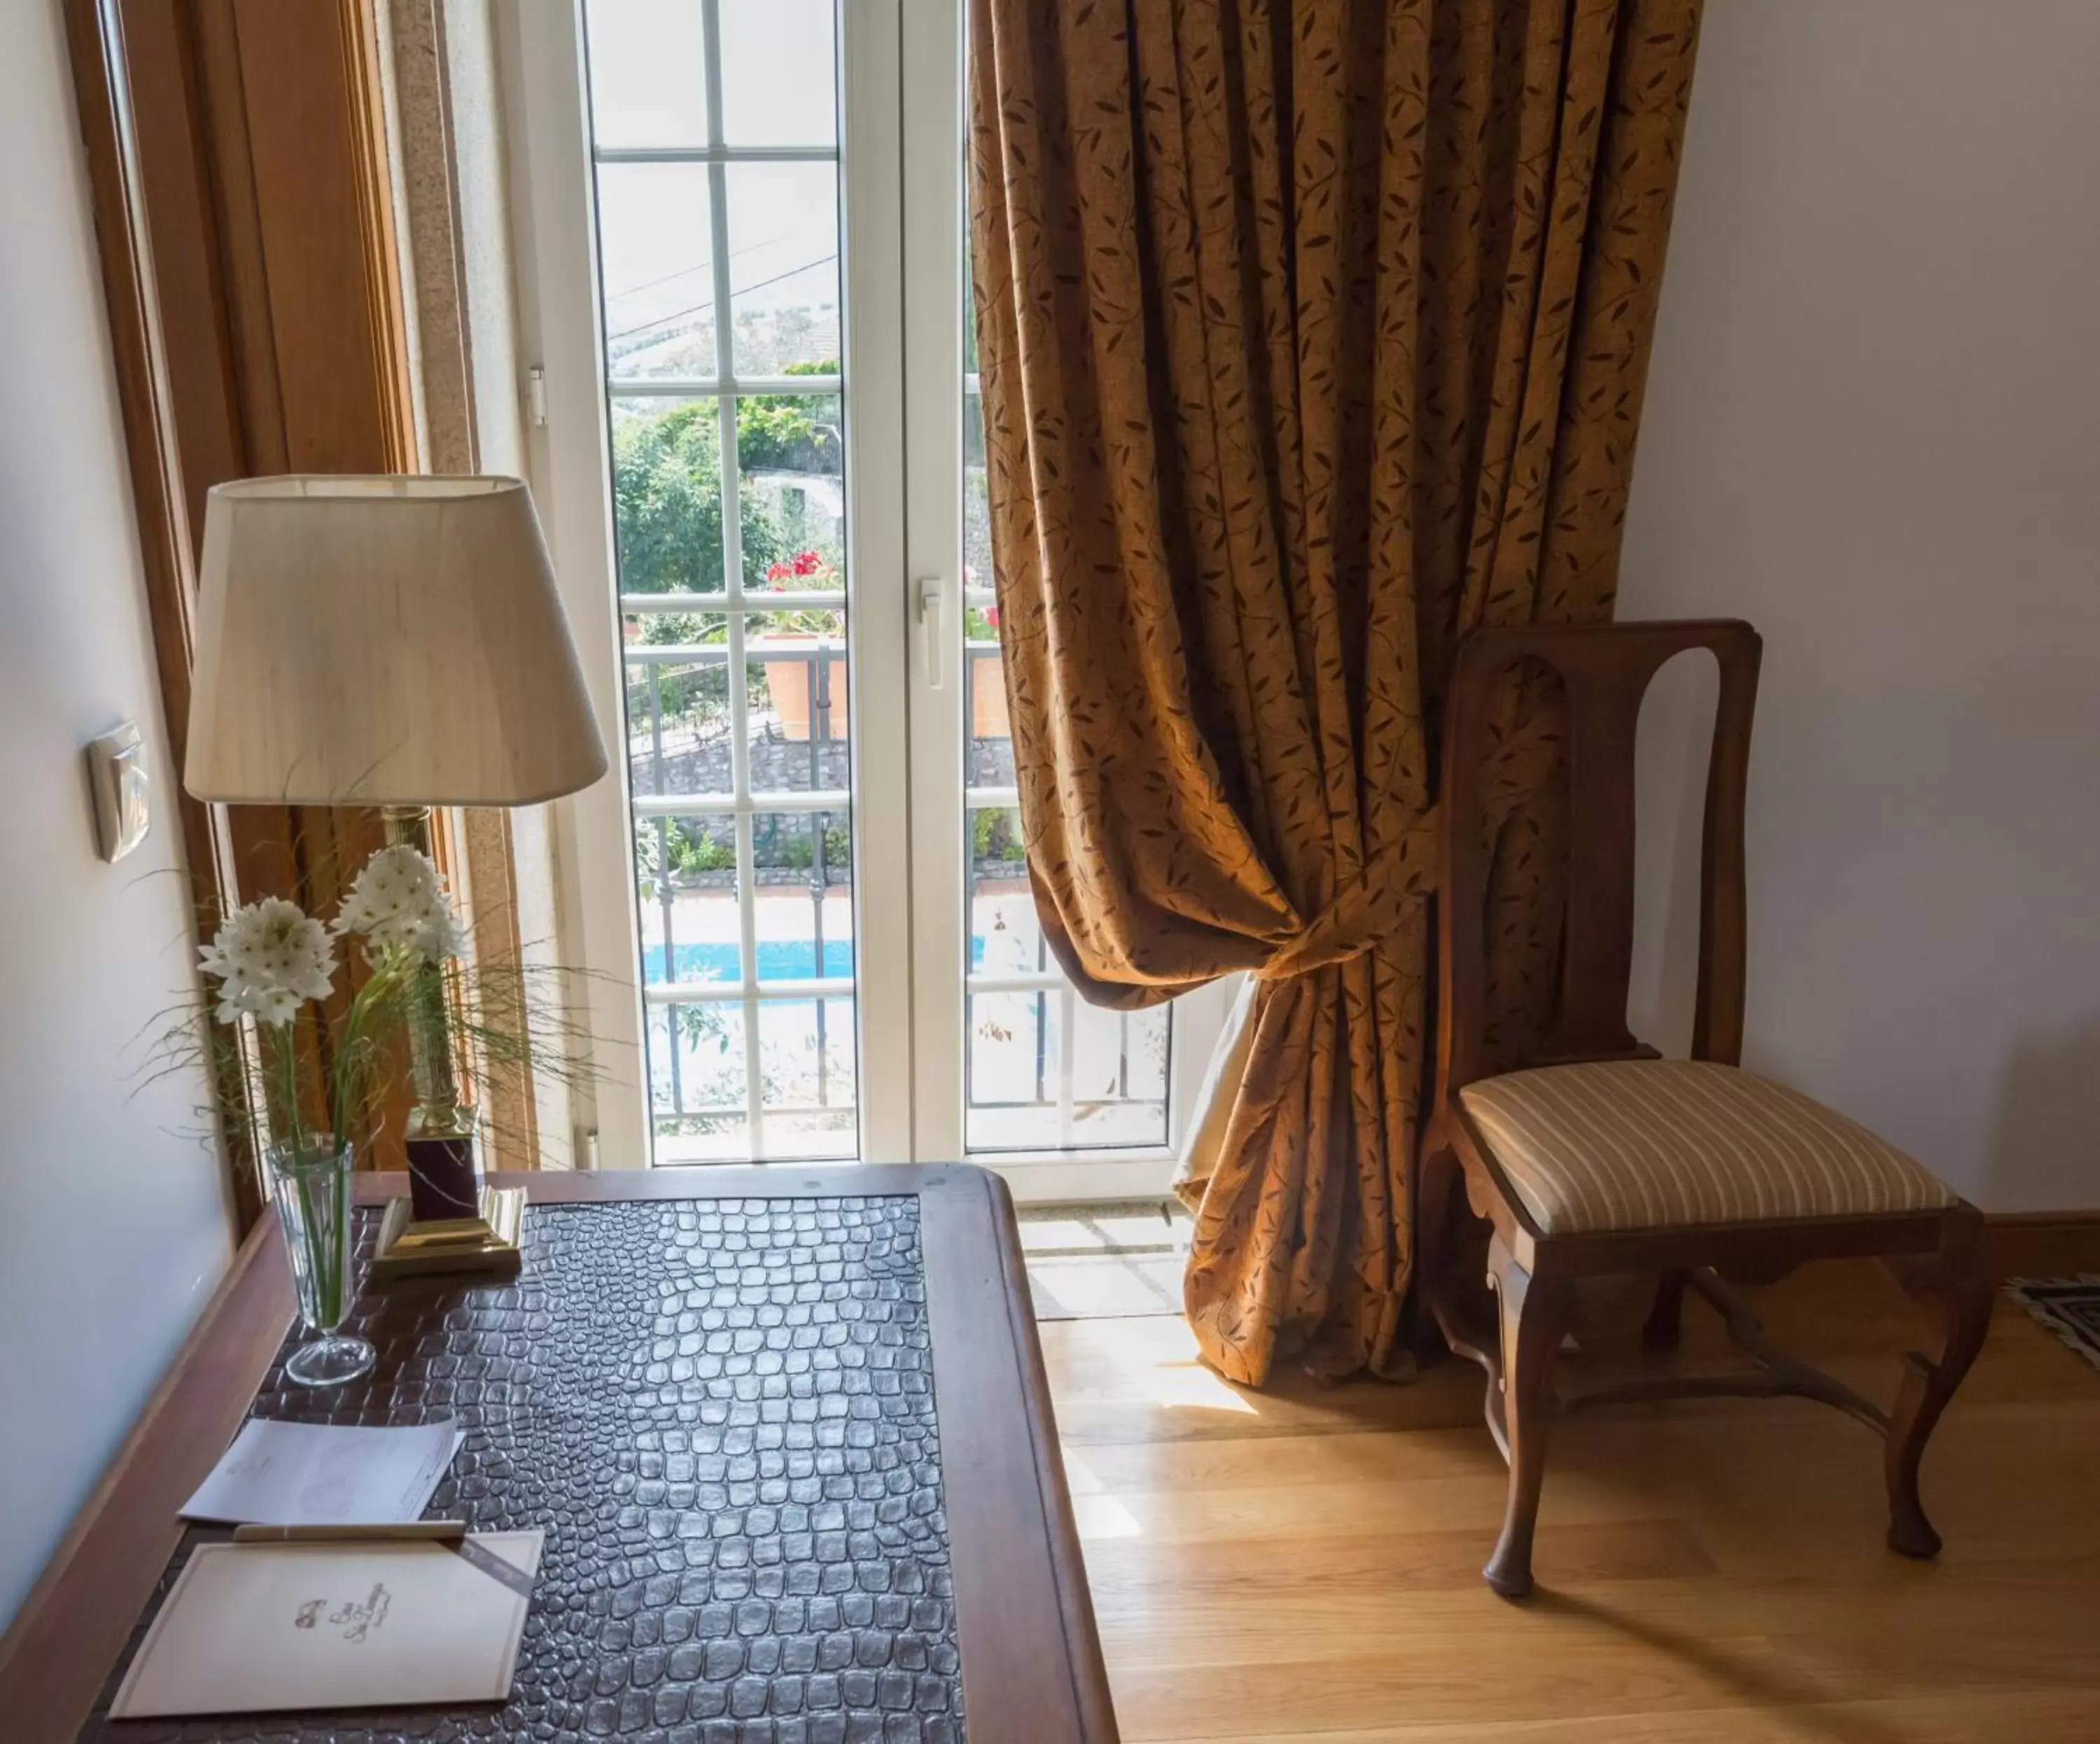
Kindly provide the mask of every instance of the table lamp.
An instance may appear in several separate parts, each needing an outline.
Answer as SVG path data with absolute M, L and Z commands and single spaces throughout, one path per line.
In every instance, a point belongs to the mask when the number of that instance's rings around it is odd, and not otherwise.
M 599 780 L 609 766 L 527 486 L 506 477 L 324 475 L 255 478 L 216 486 L 208 492 L 184 785 L 198 799 L 227 803 L 376 807 L 389 838 L 429 852 L 433 805 L 527 806 L 576 791 Z M 407 1125 L 411 1199 L 389 1205 L 374 1271 L 515 1269 L 522 1194 L 486 1190 L 475 1158 L 473 1118 L 461 1102 L 451 1036 L 443 1012 L 410 1027 L 416 1104 Z

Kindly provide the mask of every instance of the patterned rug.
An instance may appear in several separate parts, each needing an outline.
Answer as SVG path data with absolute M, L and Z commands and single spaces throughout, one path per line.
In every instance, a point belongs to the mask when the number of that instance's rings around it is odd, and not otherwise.
M 2087 1275 L 2072 1279 L 2013 1280 L 2007 1288 L 2039 1323 L 2093 1367 L 2100 1370 L 2100 1275 Z

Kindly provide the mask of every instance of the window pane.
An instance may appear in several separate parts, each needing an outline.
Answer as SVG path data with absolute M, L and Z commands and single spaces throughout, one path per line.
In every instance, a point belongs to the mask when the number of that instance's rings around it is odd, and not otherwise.
M 965 588 L 968 592 L 964 615 L 964 667 L 971 728 L 966 782 L 971 786 L 1013 785 L 1016 778 L 1002 662 L 999 647 L 999 611 L 992 596 L 990 538 L 979 396 L 969 392 L 964 398 L 964 544 Z
M 673 984 L 734 987 L 741 984 L 741 937 L 737 896 L 735 819 L 726 814 L 668 817 L 642 816 L 633 821 L 644 985 Z
M 760 984 L 851 977 L 854 969 L 850 830 L 845 813 L 761 813 L 752 817 L 757 975 Z
M 966 674 L 970 728 L 968 770 L 968 782 L 973 786 L 1012 786 L 1017 780 L 1002 658 L 997 646 L 973 640 L 966 645 Z
M 737 403 L 737 436 L 740 468 L 739 517 L 746 588 L 784 592 L 837 592 L 846 588 L 842 405 L 836 393 L 744 397 Z
M 769 1157 L 841 1157 L 855 1153 L 857 1091 L 854 1038 L 854 1004 L 849 997 L 816 1000 L 765 1001 L 758 1006 L 761 1065 L 765 1103 L 765 1149 Z
M 636 795 L 726 794 L 734 791 L 727 616 L 719 613 L 646 613 L 629 614 L 623 619 L 627 681 L 626 701 L 631 790 Z
M 774 376 L 818 368 L 836 374 L 840 360 L 838 166 L 833 162 L 731 163 L 726 173 L 735 368 L 739 376 Z
M 994 586 L 987 481 L 981 396 L 973 392 L 965 395 L 964 433 L 964 558 L 967 587 L 989 589 Z
M 974 285 L 966 281 L 963 297 L 963 318 L 964 323 L 963 366 L 967 378 L 978 375 L 980 366 L 977 328 L 977 310 Z M 968 239 L 965 242 L 966 259 L 968 252 Z
M 759 792 L 845 789 L 850 777 L 848 735 L 847 663 L 843 640 L 837 636 L 800 633 L 765 636 L 754 645 L 761 651 L 749 662 L 749 750 L 752 790 Z
M 699 595 L 699 609 L 624 612 L 628 779 L 638 807 L 633 843 L 646 1000 L 646 1046 L 658 1161 L 853 1155 L 857 1150 L 851 841 L 845 804 L 815 814 L 783 810 L 765 795 L 847 793 L 850 779 L 840 286 L 837 23 L 835 0 L 586 0 L 594 141 L 600 152 L 734 147 L 739 161 L 598 163 L 601 310 L 608 384 L 704 385 L 708 394 L 610 395 L 615 543 L 620 592 L 632 600 Z M 713 394 L 730 375 L 754 384 L 789 377 L 806 393 Z M 708 114 L 710 70 L 721 108 Z
M 607 147 L 698 146 L 707 143 L 704 40 L 700 0 L 588 0 L 586 10 L 592 132 L 597 144 Z
M 832 146 L 837 141 L 835 20 L 832 0 L 719 0 L 725 141 L 730 145 Z
M 727 795 L 735 791 L 733 744 L 734 716 L 729 685 L 728 613 L 647 612 L 628 614 L 624 619 L 631 791 L 638 795 Z M 762 792 L 846 788 L 850 777 L 845 624 L 842 610 L 805 609 L 787 612 L 743 614 L 746 663 L 745 738 L 750 790 Z
M 1057 1078 L 1049 1050 L 1056 991 L 1045 991 L 971 994 L 968 998 L 968 1049 L 965 1143 L 968 1150 L 1055 1146 Z
M 964 1145 L 970 1151 L 1145 1147 L 1163 1144 L 1167 1138 L 1166 1090 L 1169 1016 L 1166 1007 L 1127 1014 L 1084 1006 L 1067 986 L 1030 990 L 972 993 L 968 1001 L 969 1058 Z
M 970 928 L 968 973 L 997 977 L 1052 970 L 1042 935 L 1026 867 L 1017 812 L 1011 808 L 975 809 L 967 813 L 971 848 L 968 867 Z
M 1085 1146 L 1163 1144 L 1167 1140 L 1166 1094 L 1170 1011 L 1166 1006 L 1132 1013 L 1092 1007 L 1074 998 L 1072 1012 L 1074 1122 L 1066 1143 Z
M 724 586 L 718 404 L 714 399 L 677 400 L 651 397 L 615 399 L 611 408 L 614 504 L 620 588 L 625 592 L 721 592 Z
M 745 1094 L 745 1014 L 741 1004 L 712 1002 L 682 1006 L 650 1006 L 646 1011 L 646 1046 L 656 1139 L 656 1161 L 665 1164 L 739 1158 L 750 1154 L 750 1138 Z
M 799 605 L 778 610 L 748 610 L 743 614 L 747 650 L 752 659 L 769 658 L 778 649 L 813 655 L 819 642 L 830 644 L 832 656 L 845 657 L 845 613 L 828 602 L 811 606 Z M 747 601 L 754 597 L 747 592 Z
M 701 163 L 601 164 L 597 171 L 600 258 L 607 369 L 613 377 L 683 377 L 712 381 L 717 374 L 713 277 L 708 167 Z
M 965 807 L 968 939 L 964 1143 L 966 1151 L 1129 1149 L 1162 1146 L 1169 1136 L 1167 1094 L 1171 1022 L 1167 1007 L 1129 1014 L 1096 1009 L 1082 1002 L 1046 949 L 1028 880 L 1017 811 L 976 804 Z M 986 445 L 972 302 L 966 295 L 962 334 L 962 548 L 965 598 L 960 628 L 968 740 L 964 767 L 965 790 L 1012 789 L 1017 779 L 992 570 Z

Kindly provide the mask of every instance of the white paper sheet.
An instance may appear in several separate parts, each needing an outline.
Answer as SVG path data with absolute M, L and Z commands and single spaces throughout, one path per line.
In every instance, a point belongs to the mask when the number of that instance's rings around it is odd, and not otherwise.
M 450 1420 L 412 1427 L 329 1425 L 251 1419 L 181 1511 L 189 1518 L 214 1522 L 280 1525 L 392 1523 L 418 1519 L 464 1438 Z
M 505 1700 L 508 1696 L 544 1539 L 539 1530 L 470 1536 L 466 1549 L 426 1541 L 203 1544 L 196 1548 L 143 1643 L 110 1709 L 113 1719 Z

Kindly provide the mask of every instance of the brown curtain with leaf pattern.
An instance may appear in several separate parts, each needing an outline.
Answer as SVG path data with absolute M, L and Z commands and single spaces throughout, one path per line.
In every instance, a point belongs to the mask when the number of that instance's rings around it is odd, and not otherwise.
M 1038 907 L 1060 962 L 1096 1003 L 1149 1006 L 1236 970 L 1257 976 L 1246 1065 L 1208 1173 L 1184 1185 L 1197 1217 L 1185 1302 L 1206 1357 L 1229 1377 L 1259 1385 L 1285 1354 L 1331 1374 L 1393 1363 L 1410 1263 L 1407 1195 L 1427 1046 L 1426 890 L 1433 875 L 1436 726 L 1454 647 L 1476 626 L 1607 618 L 1694 55 L 1700 0 L 971 0 L 973 235 L 995 570 L 1025 839 Z M 1551 984 L 1559 918 L 1546 801 L 1515 804 L 1501 826 L 1493 950 L 1510 1024 Z

